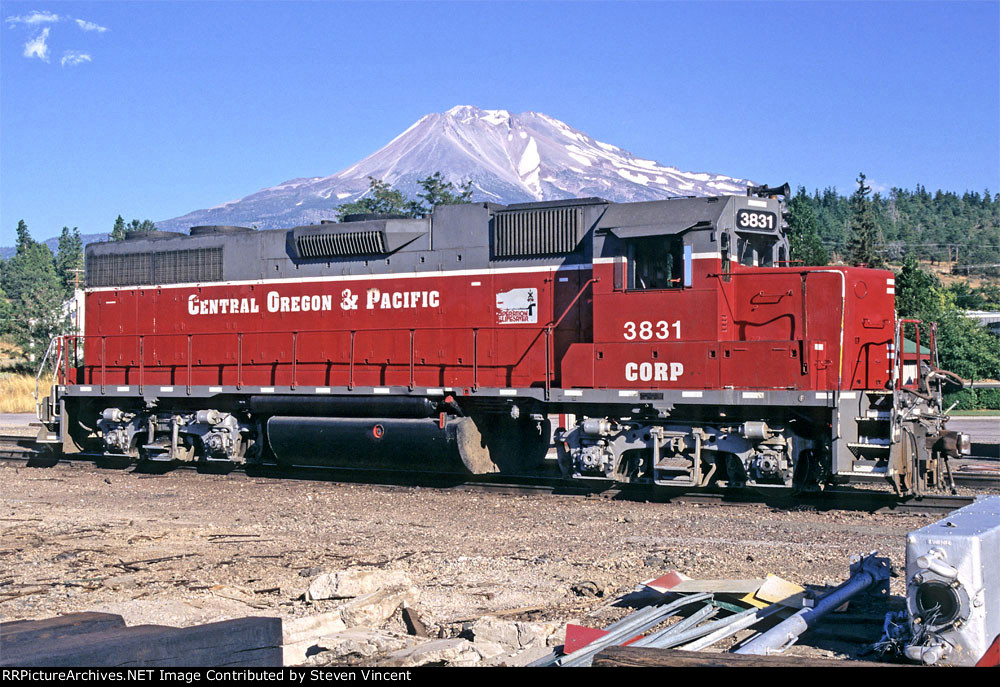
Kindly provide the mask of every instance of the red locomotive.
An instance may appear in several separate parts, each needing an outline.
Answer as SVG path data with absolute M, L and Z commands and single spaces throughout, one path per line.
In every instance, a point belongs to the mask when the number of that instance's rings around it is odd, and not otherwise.
M 194 227 L 189 235 L 154 232 L 87 246 L 84 332 L 57 341 L 59 380 L 41 410 L 48 438 L 66 451 L 95 450 L 142 460 L 268 461 L 473 472 L 529 472 L 542 467 L 552 434 L 549 417 L 561 419 L 555 434 L 560 469 L 573 477 L 682 486 L 773 484 L 813 487 L 855 473 L 883 473 L 903 495 L 921 490 L 938 474 L 938 457 L 958 450 L 958 436 L 944 431 L 933 339 L 922 348 L 917 328 L 895 318 L 893 272 L 853 267 L 802 267 L 788 263 L 782 201 L 788 186 L 731 196 L 616 204 L 596 198 L 502 206 L 488 203 L 442 206 L 425 219 L 360 215 L 339 223 L 260 231 L 239 227 Z M 913 350 L 900 347 L 909 331 L 917 333 Z

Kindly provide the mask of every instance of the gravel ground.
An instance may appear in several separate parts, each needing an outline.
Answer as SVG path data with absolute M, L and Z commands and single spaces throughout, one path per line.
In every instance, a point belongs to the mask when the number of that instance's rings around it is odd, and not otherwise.
M 759 504 L 715 506 L 612 501 L 604 498 L 504 494 L 211 475 L 181 469 L 161 475 L 98 469 L 88 463 L 42 468 L 0 466 L 4 497 L 0 523 L 0 601 L 4 620 L 39 618 L 76 611 L 108 611 L 122 614 L 128 624 L 151 623 L 183 626 L 248 615 L 277 615 L 289 619 L 332 609 L 340 602 L 302 600 L 310 581 L 320 573 L 360 568 L 405 572 L 420 594 L 415 606 L 433 634 L 456 637 L 468 620 L 500 612 L 508 619 L 582 623 L 602 627 L 626 612 L 607 603 L 642 581 L 675 569 L 695 578 L 751 578 L 772 573 L 799 584 L 838 583 L 846 577 L 850 555 L 878 550 L 903 570 L 906 533 L 930 523 L 931 516 L 800 509 L 780 512 Z M 891 593 L 904 595 L 902 578 L 893 578 Z M 830 656 L 830 647 L 800 649 Z M 857 648 L 834 647 L 836 654 L 853 654 Z M 511 614 L 503 613 L 528 606 L 537 609 Z

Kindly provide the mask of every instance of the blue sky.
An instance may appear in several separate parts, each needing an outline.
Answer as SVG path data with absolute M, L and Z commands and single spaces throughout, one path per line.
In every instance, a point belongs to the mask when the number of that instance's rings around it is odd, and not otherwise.
M 115 217 L 164 219 L 234 199 L 291 178 L 332 174 L 381 147 L 422 115 L 461 104 L 549 114 L 603 141 L 681 169 L 850 191 L 860 170 L 879 188 L 923 184 L 931 189 L 1000 191 L 1000 2 L 738 2 L 545 3 L 319 2 L 3 2 L 0 11 L 0 245 L 13 245 L 17 221 L 24 218 L 36 240 L 56 235 L 64 224 L 87 233 L 109 231 Z

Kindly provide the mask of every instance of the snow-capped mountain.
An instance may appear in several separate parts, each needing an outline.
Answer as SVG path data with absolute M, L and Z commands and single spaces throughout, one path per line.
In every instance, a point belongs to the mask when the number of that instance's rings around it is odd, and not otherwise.
M 446 112 L 427 114 L 378 151 L 332 176 L 294 179 L 225 204 L 156 223 L 160 230 L 185 230 L 192 225 L 217 224 L 255 225 L 261 228 L 289 227 L 333 218 L 339 205 L 359 199 L 368 189 L 368 176 L 383 180 L 415 199 L 420 189 L 416 182 L 438 171 L 456 185 L 471 179 L 475 200 L 505 203 L 596 196 L 615 201 L 650 200 L 682 195 L 743 194 L 749 181 L 716 174 L 687 172 L 639 157 L 616 146 L 599 141 L 545 114 L 533 112 L 514 114 L 504 110 L 484 110 L 469 106 L 457 106 Z

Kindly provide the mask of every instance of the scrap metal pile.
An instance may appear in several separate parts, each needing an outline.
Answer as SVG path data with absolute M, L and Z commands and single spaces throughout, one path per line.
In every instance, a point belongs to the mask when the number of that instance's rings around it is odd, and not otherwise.
M 693 580 L 675 572 L 643 583 L 635 593 L 619 600 L 622 605 L 636 605 L 640 609 L 603 629 L 568 625 L 564 647 L 531 664 L 535 666 L 589 666 L 604 649 L 619 647 L 703 651 L 747 630 L 729 650 L 732 654 L 768 656 L 782 653 L 834 611 L 843 608 L 861 594 L 889 599 L 890 562 L 875 552 L 852 559 L 849 579 L 829 590 L 806 589 L 771 575 L 766 580 Z M 907 659 L 928 664 L 1000 666 L 1000 581 L 991 571 L 1000 560 L 1000 496 L 985 497 L 907 536 L 907 610 L 886 613 L 883 637 L 871 647 L 871 652 L 889 659 Z
M 640 609 L 602 630 L 571 625 L 567 627 L 566 641 L 561 656 L 558 652 L 533 663 L 537 666 L 551 665 L 566 667 L 590 665 L 597 654 L 608 647 L 625 645 L 658 649 L 704 650 L 745 630 L 773 626 L 740 643 L 737 653 L 764 654 L 783 650 L 794 643 L 802 633 L 829 612 L 862 592 L 873 590 L 887 595 L 890 569 L 888 560 L 872 554 L 855 559 L 851 566 L 851 576 L 846 582 L 821 595 L 773 575 L 761 580 L 693 580 L 675 571 L 656 579 L 644 582 L 637 591 L 621 602 L 643 605 Z M 674 619 L 678 619 L 649 634 L 643 634 Z M 774 618 L 784 617 L 783 621 L 774 626 Z

